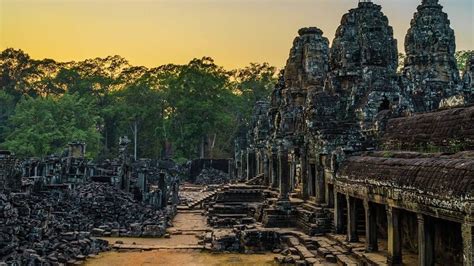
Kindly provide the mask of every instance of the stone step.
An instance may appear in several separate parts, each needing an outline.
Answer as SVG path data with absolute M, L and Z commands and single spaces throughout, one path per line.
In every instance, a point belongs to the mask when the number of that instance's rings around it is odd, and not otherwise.
M 357 261 L 346 255 L 340 254 L 342 255 L 336 255 L 336 258 L 338 265 L 351 266 L 358 266 L 359 264 Z
M 133 250 L 154 250 L 165 249 L 169 250 L 178 249 L 204 249 L 204 245 L 178 245 L 174 246 L 156 245 L 143 245 L 123 244 L 114 244 L 113 247 L 114 249 Z

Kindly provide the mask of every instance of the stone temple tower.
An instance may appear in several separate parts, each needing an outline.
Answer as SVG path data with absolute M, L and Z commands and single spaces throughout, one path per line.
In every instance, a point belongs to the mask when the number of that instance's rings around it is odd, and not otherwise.
M 455 57 L 455 35 L 453 30 L 450 26 L 450 22 L 446 13 L 442 11 L 442 7 L 437 0 L 423 0 L 421 5 L 419 5 L 413 19 L 405 39 L 405 46 L 406 56 L 403 74 L 409 80 L 408 91 L 412 98 L 414 104 L 414 108 L 416 112 L 430 111 L 438 108 L 441 100 L 459 93 L 459 88 L 460 79 Z
M 329 40 L 323 36 L 323 32 L 319 29 L 315 27 L 308 28 L 303 28 L 298 31 L 299 35 L 294 40 L 284 72 L 284 87 L 281 92 L 282 101 L 279 109 L 281 120 L 280 127 L 280 131 L 287 139 L 301 136 L 304 130 L 304 107 L 306 103 L 306 99 L 309 92 L 318 91 L 322 91 L 328 68 Z
M 323 32 L 319 28 L 313 27 L 303 28 L 298 31 L 299 36 L 295 38 L 285 69 L 285 82 L 286 87 L 297 87 L 306 90 L 311 90 L 315 89 L 322 90 L 328 69 L 329 51 L 329 42 L 327 38 L 322 36 Z
M 334 93 L 340 94 L 343 111 L 346 115 L 345 119 L 357 119 L 363 130 L 372 130 L 374 119 L 380 111 L 391 111 L 401 104 L 400 89 L 397 82 L 396 72 L 398 61 L 397 41 L 393 38 L 393 29 L 389 24 L 388 18 L 381 12 L 381 6 L 365 1 L 359 3 L 357 8 L 351 10 L 342 17 L 341 24 L 338 28 L 330 52 L 330 70 L 325 90 Z

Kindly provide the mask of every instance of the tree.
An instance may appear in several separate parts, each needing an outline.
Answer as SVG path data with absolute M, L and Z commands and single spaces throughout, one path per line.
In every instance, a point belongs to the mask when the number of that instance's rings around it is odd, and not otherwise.
M 266 63 L 260 64 L 256 63 L 252 63 L 243 69 L 233 70 L 234 88 L 234 92 L 240 96 L 241 101 L 238 106 L 242 107 L 240 111 L 243 119 L 246 120 L 250 118 L 255 102 L 267 99 L 272 91 L 277 80 L 276 77 L 276 68 Z
M 141 66 L 131 66 L 126 59 L 116 56 L 88 59 L 83 61 L 61 63 L 50 59 L 34 60 L 21 50 L 7 49 L 0 54 L 0 143 L 6 140 L 3 146 L 14 149 L 21 155 L 42 155 L 58 151 L 74 137 L 86 140 L 90 151 L 101 158 L 111 158 L 117 156 L 119 136 L 127 135 L 133 138 L 135 156 L 154 158 L 174 154 L 175 159 L 185 160 L 197 157 L 228 157 L 232 151 L 232 141 L 238 128 L 249 120 L 255 102 L 267 98 L 274 86 L 276 69 L 266 64 L 253 63 L 242 69 L 231 71 L 225 70 L 208 57 L 193 60 L 186 65 L 176 65 L 170 64 L 151 69 Z M 90 122 L 77 124 L 77 120 Z
M 31 68 L 31 60 L 29 56 L 21 50 L 17 50 L 9 48 L 0 53 L 0 85 L 2 90 L 18 99 L 24 94 L 28 93 L 28 88 L 31 87 L 27 79 L 26 78 L 34 69 Z
M 455 54 L 459 71 L 461 71 L 461 72 L 465 70 L 467 60 L 473 55 L 474 55 L 474 50 L 463 50 L 461 51 L 457 51 Z
M 122 90 L 115 93 L 115 104 L 110 106 L 109 112 L 117 113 L 122 125 L 122 132 L 132 132 L 134 143 L 134 158 L 137 159 L 139 147 L 138 141 L 139 135 L 145 135 L 145 132 L 155 132 L 154 128 L 162 124 L 162 100 L 159 90 L 153 89 L 149 79 L 145 77 L 129 85 Z M 141 151 L 149 155 L 159 156 L 159 150 L 157 155 L 155 150 L 150 152 L 149 149 L 153 140 L 158 137 L 155 133 L 147 139 L 147 143 L 143 143 Z
M 4 144 L 7 148 L 22 156 L 44 156 L 49 154 L 61 152 L 69 142 L 77 140 L 86 141 L 88 148 L 88 155 L 92 156 L 96 156 L 99 149 L 100 139 L 100 135 L 97 129 L 100 118 L 96 112 L 94 103 L 80 97 L 76 94 L 73 95 L 67 94 L 58 98 L 48 96 L 44 98 L 32 98 L 28 96 L 22 99 L 15 108 L 15 112 L 9 119 L 10 130 L 6 141 Z
M 198 156 L 203 157 L 212 156 L 213 149 L 216 141 L 226 128 L 230 126 L 230 120 L 229 103 L 232 104 L 232 99 L 233 95 L 229 85 L 229 73 L 222 68 L 216 65 L 211 58 L 205 57 L 204 58 L 192 60 L 188 65 L 181 66 L 175 75 L 170 75 L 164 83 L 166 104 L 165 113 L 168 123 L 177 157 L 190 159 Z
M 7 133 L 8 127 L 6 126 L 9 118 L 12 114 L 15 107 L 15 104 L 14 97 L 4 91 L 0 91 L 0 145 L 5 139 L 5 134 Z
M 398 53 L 398 64 L 397 73 L 401 73 L 404 67 L 406 56 L 404 53 Z

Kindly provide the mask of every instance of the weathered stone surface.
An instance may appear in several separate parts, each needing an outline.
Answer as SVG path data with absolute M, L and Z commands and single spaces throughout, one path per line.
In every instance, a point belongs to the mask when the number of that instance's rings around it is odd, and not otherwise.
M 472 155 L 461 158 L 445 156 L 423 157 L 416 157 L 412 152 L 405 157 L 398 155 L 390 158 L 382 153 L 378 156 L 350 156 L 342 166 L 338 175 L 341 190 L 360 195 L 378 195 L 395 200 L 401 204 L 419 203 L 425 206 L 450 210 L 452 216 L 463 217 L 473 207 L 468 202 L 473 198 L 474 176 L 474 161 Z
M 327 233 L 334 226 L 337 233 L 347 231 L 349 239 L 354 240 L 364 231 L 370 243 L 346 243 L 344 249 L 338 249 L 337 245 L 321 242 L 304 246 L 320 250 L 320 255 L 340 264 L 355 265 L 360 259 L 369 264 L 384 261 L 380 256 L 365 256 L 363 250 L 369 252 L 377 249 L 372 228 L 383 229 L 390 242 L 388 253 L 389 265 L 402 257 L 398 245 L 407 246 L 416 253 L 416 245 L 423 246 L 415 236 L 417 218 L 406 213 L 429 215 L 436 227 L 436 240 L 436 254 L 449 249 L 446 256 L 437 256 L 437 263 L 454 264 L 461 262 L 471 250 L 469 244 L 463 251 L 457 243 L 461 242 L 459 223 L 472 227 L 473 133 L 473 94 L 473 56 L 468 60 L 461 83 L 455 59 L 455 38 L 448 19 L 437 0 L 423 0 L 415 14 L 405 40 L 406 58 L 403 67 L 398 68 L 398 52 L 392 29 L 380 6 L 369 1 L 359 1 L 358 6 L 344 15 L 328 54 L 327 41 L 317 28 L 302 28 L 293 43 L 288 61 L 272 93 L 267 118 L 270 123 L 267 137 L 255 132 L 266 132 L 253 124 L 248 128 L 247 149 L 239 147 L 245 154 L 247 171 L 252 173 L 249 185 L 264 185 L 271 191 L 253 216 L 265 226 L 290 227 L 297 226 L 309 235 Z M 300 261 L 289 253 L 276 259 L 281 262 L 288 259 L 293 263 Z M 262 119 L 262 113 L 256 108 L 255 118 Z M 399 222 L 399 212 L 408 217 Z M 357 260 L 347 255 L 350 251 L 356 254 Z M 465 236 L 464 243 L 469 243 L 473 240 Z M 401 241 L 398 232 L 402 232 Z
M 438 108 L 440 101 L 444 98 L 452 96 L 460 92 L 461 87 L 459 86 L 460 80 L 455 57 L 454 56 L 456 49 L 454 31 L 450 26 L 450 22 L 446 13 L 442 12 L 442 7 L 437 0 L 424 0 L 415 14 L 405 39 L 405 43 L 406 57 L 403 71 L 404 75 L 411 83 L 408 85 L 407 90 L 413 100 L 415 112 L 431 111 Z
M 19 191 L 21 188 L 21 173 L 19 170 L 19 160 L 9 151 L 4 151 L 0 150 L 0 192 L 6 190 L 11 191 L 11 190 L 15 191 Z
M 209 168 L 207 169 L 203 169 L 200 174 L 196 177 L 194 184 L 202 185 L 215 184 L 224 184 L 229 182 L 230 178 L 229 174 L 213 168 Z
M 421 151 L 436 152 L 440 151 L 449 152 L 456 152 L 474 149 L 474 107 L 466 107 L 462 108 L 457 108 L 429 113 L 420 114 L 408 117 L 395 118 L 389 120 L 382 138 L 382 147 L 388 150 L 402 150 Z
M 18 193 L 0 194 L 0 260 L 9 263 L 16 263 L 21 265 L 31 263 L 36 264 L 42 262 L 58 262 L 63 263 L 71 259 L 82 260 L 89 254 L 96 254 L 109 248 L 107 242 L 90 238 L 92 236 L 162 236 L 168 224 L 169 215 L 173 215 L 173 207 L 166 210 L 159 210 L 142 204 L 134 199 L 132 194 L 123 191 L 109 184 L 97 183 L 88 183 L 70 191 L 64 191 L 52 190 L 39 193 Z
M 331 52 L 330 61 L 331 71 L 338 71 L 338 75 L 350 75 L 352 72 L 359 73 L 367 66 L 377 66 L 387 68 L 390 72 L 395 72 L 397 65 L 397 43 L 393 36 L 393 29 L 389 26 L 388 19 L 381 11 L 381 6 L 375 4 L 371 2 L 360 2 L 358 8 L 350 10 L 342 19 L 331 48 Z
M 466 63 L 466 66 L 463 72 L 462 80 L 463 84 L 464 96 L 466 98 L 466 102 L 470 103 L 474 103 L 474 53 L 471 53 L 470 57 L 469 58 Z

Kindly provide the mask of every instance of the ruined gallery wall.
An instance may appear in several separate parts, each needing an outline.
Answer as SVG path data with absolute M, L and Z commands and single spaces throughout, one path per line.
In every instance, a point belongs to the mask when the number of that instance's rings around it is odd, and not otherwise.
M 381 148 L 388 150 L 400 150 L 424 152 L 436 152 L 440 151 L 447 152 L 456 152 L 474 149 L 474 106 L 470 106 L 414 115 L 406 117 L 396 118 L 388 120 L 384 133 L 381 139 Z

